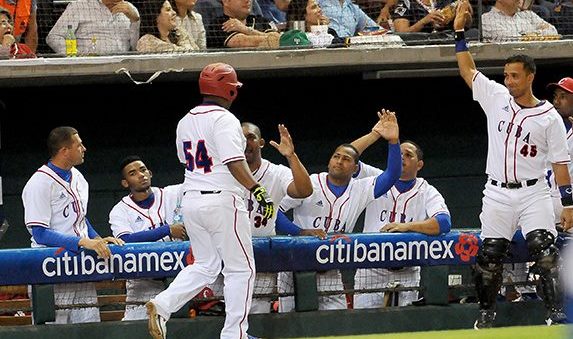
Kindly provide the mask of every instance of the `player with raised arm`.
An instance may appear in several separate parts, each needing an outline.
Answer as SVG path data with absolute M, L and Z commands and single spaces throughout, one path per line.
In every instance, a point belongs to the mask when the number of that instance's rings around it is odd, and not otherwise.
M 482 242 L 477 258 L 475 280 L 480 312 L 474 325 L 476 329 L 492 327 L 496 314 L 496 297 L 502 281 L 502 262 L 508 253 L 510 242 L 519 226 L 525 237 L 529 252 L 535 264 L 531 267 L 531 271 L 539 274 L 547 313 L 546 321 L 548 325 L 565 321 L 558 272 L 559 251 L 555 244 L 556 231 L 554 223 L 554 213 L 549 188 L 545 179 L 547 163 L 551 163 L 564 208 L 561 216 L 562 226 L 566 230 L 573 226 L 573 203 L 568 166 L 570 159 L 567 149 L 565 129 L 559 115 L 551 103 L 537 99 L 531 91 L 536 69 L 534 61 L 526 55 L 517 55 L 507 59 L 504 68 L 504 86 L 489 79 L 477 70 L 464 37 L 465 15 L 456 15 L 454 23 L 456 56 L 461 77 L 472 90 L 474 100 L 479 102 L 487 118 L 488 146 L 486 173 L 488 177 L 485 185 L 482 209 L 480 216 L 482 230 L 481 234 Z M 458 14 L 467 13 L 469 2 L 463 0 L 457 8 Z
M 94 250 L 100 258 L 107 259 L 112 255 L 107 243 L 123 245 L 124 241 L 111 237 L 101 238 L 86 218 L 89 192 L 89 185 L 81 173 L 74 167 L 83 163 L 86 149 L 76 129 L 72 127 L 64 126 L 55 128 L 50 132 L 47 142 L 50 160 L 36 171 L 25 185 L 22 194 L 25 224 L 32 237 L 32 247 L 61 247 L 73 252 L 77 252 L 82 248 Z M 97 306 L 97 296 L 94 282 L 70 284 L 54 284 L 54 296 L 56 306 L 76 303 L 94 305 L 91 307 L 56 310 L 56 323 L 69 323 L 100 322 L 100 315 Z
M 366 208 L 363 232 L 415 232 L 430 235 L 437 235 L 447 233 L 451 228 L 451 217 L 444 199 L 437 189 L 417 175 L 424 165 L 424 155 L 420 146 L 412 141 L 408 140 L 401 143 L 402 165 L 402 172 L 400 178 L 393 186 L 388 193 L 370 203 Z M 420 266 L 413 266 L 390 269 L 358 269 L 355 279 L 355 289 L 367 289 L 397 287 L 418 287 L 420 282 Z M 388 306 L 404 306 L 410 304 L 418 299 L 418 291 L 413 290 L 394 293 L 379 292 L 375 293 L 355 293 L 354 298 L 354 308 L 374 308 Z M 361 153 L 380 138 L 374 127 L 371 133 L 351 142 Z M 362 178 L 381 174 L 382 170 L 360 162 L 360 169 L 353 177 Z
M 293 140 L 285 125 L 279 124 L 280 143 L 271 140 L 269 144 L 276 149 L 287 159 L 290 169 L 282 165 L 278 165 L 262 158 L 261 151 L 265 144 L 259 126 L 249 122 L 242 122 L 243 133 L 247 141 L 245 156 L 248 166 L 256 180 L 266 188 L 273 202 L 278 204 L 286 196 L 293 198 L 306 198 L 312 194 L 313 188 L 307 171 L 295 152 Z M 246 192 L 246 197 L 253 236 L 272 236 L 276 234 L 275 225 L 277 214 L 270 219 L 265 218 L 261 209 L 250 192 Z M 257 289 L 257 293 L 272 293 L 276 286 L 276 273 L 257 273 L 255 286 L 261 286 L 262 289 Z M 271 298 L 253 298 L 251 313 L 269 313 L 271 308 Z M 326 233 L 322 230 L 304 230 L 293 227 L 281 230 L 284 233 L 295 235 L 313 235 L 325 239 Z
M 238 89 L 242 86 L 232 66 L 222 63 L 213 63 L 204 67 L 199 77 L 199 88 L 203 98 L 203 103 L 194 108 L 179 121 L 177 128 L 176 146 L 179 159 L 185 166 L 185 179 L 183 185 L 183 214 L 185 226 L 193 248 L 194 262 L 183 269 L 167 289 L 146 304 L 149 316 L 149 331 L 154 339 L 166 339 L 166 323 L 172 313 L 178 310 L 204 287 L 214 282 L 221 271 L 224 277 L 224 287 L 226 318 L 220 337 L 230 339 L 247 338 L 248 314 L 251 304 L 255 274 L 255 267 L 248 214 L 243 197 L 244 188 L 248 189 L 261 206 L 262 216 L 270 220 L 274 214 L 274 206 L 265 188 L 254 179 L 245 160 L 244 152 L 246 143 L 239 121 L 228 109 L 237 96 Z
M 352 175 L 358 170 L 359 152 L 351 144 L 343 144 L 337 147 L 329 161 L 327 173 L 314 174 L 310 176 L 313 187 L 313 193 L 310 197 L 303 199 L 293 199 L 285 197 L 280 205 L 282 211 L 293 209 L 294 223 L 304 229 L 323 230 L 327 233 L 351 233 L 359 216 L 369 203 L 388 191 L 399 177 L 401 170 L 398 123 L 394 112 L 383 111 L 379 113 L 380 122 L 377 132 L 388 141 L 388 157 L 387 170 L 379 176 L 353 180 Z M 317 286 L 319 291 L 341 291 L 343 287 L 339 270 L 331 270 L 317 274 Z M 347 309 L 347 304 L 345 296 L 341 294 L 319 297 L 319 310 L 342 309 Z M 280 312 L 288 312 L 295 307 L 289 299 L 280 298 Z M 290 285 L 291 279 L 282 276 L 279 282 L 281 291 L 290 292 L 285 285 Z M 278 218 L 277 223 L 286 222 Z

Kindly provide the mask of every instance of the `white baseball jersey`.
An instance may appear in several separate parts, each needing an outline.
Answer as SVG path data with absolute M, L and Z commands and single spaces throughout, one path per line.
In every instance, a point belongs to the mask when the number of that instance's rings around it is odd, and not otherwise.
M 313 186 L 313 195 L 303 199 L 294 199 L 287 196 L 281 201 L 280 208 L 285 211 L 293 209 L 294 223 L 304 229 L 323 229 L 326 233 L 345 232 L 352 232 L 358 217 L 370 202 L 374 200 L 374 189 L 376 177 L 371 177 L 360 179 L 351 179 L 345 191 L 340 197 L 336 197 L 329 189 L 327 183 L 328 172 L 309 175 Z M 339 291 L 343 289 L 342 279 L 339 270 L 331 270 L 317 274 L 317 287 L 319 291 Z M 319 310 L 346 309 L 346 299 L 344 295 L 319 296 Z M 292 273 L 279 273 L 279 292 L 292 292 Z M 280 312 L 288 312 L 294 309 L 294 297 L 280 298 Z
M 547 162 L 563 164 L 570 163 L 569 154 L 565 146 L 566 142 L 565 131 L 561 118 L 551 103 L 547 101 L 536 107 L 530 108 L 523 108 L 516 103 L 506 87 L 477 72 L 473 80 L 473 99 L 479 102 L 487 118 L 488 140 L 488 150 L 486 172 L 490 178 L 502 182 L 520 182 L 532 179 L 540 179 L 544 177 Z
M 124 235 L 149 230 L 167 224 L 172 224 L 176 209 L 178 205 L 177 202 L 179 195 L 180 185 L 172 185 L 163 189 L 152 186 L 151 190 L 155 198 L 154 202 L 148 209 L 142 208 L 133 201 L 130 195 L 126 196 L 114 206 L 109 215 L 109 220 L 114 237 L 118 238 Z M 137 302 L 144 303 L 153 298 L 165 288 L 163 281 L 154 279 L 130 279 L 126 281 L 126 302 L 133 303 Z M 130 304 L 126 305 L 124 320 L 136 320 L 147 319 L 146 309 L 143 305 Z M 167 236 L 158 241 L 170 241 L 171 237 Z
M 570 160 L 566 145 L 566 135 L 562 119 L 549 101 L 532 108 L 523 108 L 516 103 L 506 88 L 477 72 L 473 80 L 473 97 L 482 107 L 487 117 L 488 139 L 488 151 L 486 172 L 489 176 L 485 189 L 480 219 L 482 226 L 481 238 L 503 238 L 511 240 L 516 230 L 520 227 L 525 235 L 536 229 L 544 229 L 556 236 L 553 205 L 548 185 L 544 177 L 548 163 L 569 164 Z M 521 183 L 523 187 L 512 189 L 502 187 L 500 182 Z M 527 180 L 537 179 L 534 185 L 526 184 Z
M 560 218 L 563 207 L 561 201 L 561 196 L 556 182 L 554 173 L 552 169 L 551 164 L 548 164 L 548 169 L 551 174 L 548 180 L 551 187 L 551 195 L 553 202 L 555 217 L 555 224 L 557 225 L 561 223 L 561 218 Z M 573 127 L 566 133 L 567 141 L 567 146 L 570 156 L 573 155 Z M 573 165 L 569 163 L 568 168 L 571 180 L 573 181 Z M 573 229 L 571 229 L 567 232 L 573 232 Z
M 226 165 L 231 162 L 245 159 L 244 153 L 246 142 L 239 121 L 225 108 L 210 104 L 203 104 L 193 109 L 180 120 L 177 129 L 177 147 L 179 160 L 186 165 L 182 208 L 185 226 L 193 251 L 194 263 L 185 267 L 167 288 L 150 301 L 155 304 L 158 314 L 167 319 L 206 286 L 213 283 L 222 270 L 224 276 L 225 322 L 220 338 L 225 339 L 247 338 L 248 315 L 251 305 L 255 273 L 255 267 L 250 224 L 244 200 L 244 188 L 232 175 Z
M 376 177 L 371 177 L 360 179 L 352 179 L 349 183 L 345 191 L 340 197 L 336 197 L 329 189 L 327 183 L 327 172 L 309 175 L 313 186 L 313 194 L 309 197 L 302 199 L 294 199 L 287 196 L 281 201 L 280 208 L 284 211 L 293 210 L 294 223 L 304 229 L 323 229 L 326 233 L 341 232 L 351 233 L 359 216 L 369 203 L 374 200 L 374 189 Z
M 258 182 L 266 189 L 273 202 L 278 205 L 287 194 L 287 188 L 293 180 L 292 172 L 288 167 L 274 164 L 262 158 L 261 166 L 252 174 Z M 253 197 L 251 192 L 245 190 L 245 197 L 251 223 L 253 236 L 271 236 L 276 234 L 275 230 L 276 212 L 273 216 L 271 220 L 267 220 L 261 215 L 263 214 L 260 206 Z
M 440 213 L 444 213 L 449 215 L 449 211 L 441 194 L 423 178 L 416 178 L 414 186 L 406 192 L 399 192 L 394 185 L 388 193 L 371 202 L 366 209 L 364 227 L 363 232 L 378 232 L 385 225 L 392 222 L 401 223 L 426 220 Z M 419 286 L 420 276 L 420 266 L 406 267 L 399 270 L 375 269 L 358 269 L 355 279 L 356 289 L 388 288 L 397 286 L 406 287 L 412 287 Z M 354 308 L 376 308 L 385 306 L 385 292 L 376 293 L 355 293 L 354 298 Z M 398 296 L 397 306 L 404 306 L 410 304 L 418 298 L 418 291 L 400 291 Z M 358 179 L 365 176 L 377 175 L 383 171 L 360 162 L 360 170 L 357 174 Z
M 166 190 L 152 186 L 151 190 L 155 197 L 154 203 L 147 209 L 139 207 L 132 199 L 130 195 L 124 197 L 114 206 L 109 215 L 109 221 L 114 237 L 118 238 L 124 235 L 152 229 L 154 229 L 165 224 L 169 224 L 173 223 L 173 217 L 176 206 L 177 194 L 177 190 Z M 162 241 L 170 241 L 169 237 L 165 237 Z
M 88 237 L 86 221 L 85 220 L 87 211 L 89 186 L 82 174 L 76 168 L 72 168 L 71 183 L 66 182 L 46 165 L 42 165 L 30 178 L 23 189 L 22 198 L 25 212 L 24 217 L 26 226 L 31 234 L 31 226 L 41 226 L 64 234 L 82 237 Z M 44 247 L 35 242 L 32 236 L 32 247 Z
M 193 109 L 180 120 L 177 127 L 177 136 L 176 141 L 177 151 L 180 162 L 186 165 L 184 187 L 184 191 L 191 190 L 207 191 L 212 190 L 224 190 L 233 191 L 238 194 L 243 194 L 241 186 L 233 177 L 227 167 L 227 163 L 238 160 L 245 159 L 244 152 L 246 145 L 246 140 L 244 136 L 238 119 L 226 109 L 220 106 L 207 104 L 198 106 Z
M 75 168 L 71 168 L 71 182 L 67 182 L 45 164 L 30 177 L 23 190 L 22 197 L 25 212 L 24 214 L 25 224 L 31 234 L 31 226 L 37 226 L 44 227 L 63 234 L 84 237 L 88 237 L 86 217 L 89 193 L 89 185 L 81 173 Z M 95 286 L 91 281 L 87 283 L 59 284 L 54 285 L 54 298 L 56 306 L 75 304 L 97 305 L 97 294 Z M 56 323 L 64 324 L 69 323 L 100 322 L 99 308 L 95 307 L 87 307 L 85 308 L 63 309 L 56 310 Z M 37 244 L 32 236 L 31 241 L 31 247 L 44 247 L 44 245 Z

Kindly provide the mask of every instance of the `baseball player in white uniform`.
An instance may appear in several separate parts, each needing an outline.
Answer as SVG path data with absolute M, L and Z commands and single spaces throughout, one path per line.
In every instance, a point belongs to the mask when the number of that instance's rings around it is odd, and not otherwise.
M 388 193 L 370 203 L 366 208 L 363 232 L 416 232 L 431 235 L 437 235 L 449 232 L 451 225 L 450 213 L 441 194 L 435 188 L 422 178 L 417 177 L 418 172 L 424 166 L 422 149 L 415 142 L 407 140 L 400 145 L 402 157 L 402 172 L 400 178 L 393 186 Z M 358 269 L 355 280 L 355 289 L 375 289 L 397 287 L 418 287 L 420 282 L 420 266 L 392 269 Z M 354 298 L 354 308 L 375 308 L 387 306 L 406 306 L 419 299 L 417 291 L 402 291 L 395 293 L 355 293 Z M 371 144 L 379 138 L 378 133 L 372 132 L 352 143 L 361 153 Z M 361 162 L 359 170 L 355 175 L 356 179 L 381 174 L 381 170 Z
M 223 62 L 206 65 L 199 76 L 199 89 L 204 98 L 202 104 L 194 108 L 178 122 L 176 143 L 179 160 L 185 165 L 185 179 L 183 185 L 183 214 L 186 231 L 193 245 L 194 263 L 184 268 L 177 276 L 168 288 L 146 304 L 149 316 L 149 331 L 154 339 L 166 339 L 166 322 L 172 313 L 178 310 L 204 287 L 214 282 L 221 270 L 224 276 L 224 287 L 226 318 L 220 337 L 230 339 L 247 338 L 248 319 L 255 275 L 252 242 L 248 214 L 243 197 L 244 188 L 249 189 L 262 207 L 263 217 L 270 219 L 274 213 L 274 206 L 265 189 L 253 177 L 245 160 L 244 152 L 246 144 L 239 121 L 228 109 L 236 97 L 238 89 L 242 84 L 238 81 L 235 69 Z
M 62 247 L 72 252 L 77 252 L 82 248 L 94 250 L 101 258 L 109 258 L 111 254 L 108 243 L 122 245 L 124 241 L 111 237 L 101 238 L 93 228 L 86 217 L 88 202 L 89 185 L 80 172 L 74 167 L 83 163 L 86 149 L 76 129 L 71 127 L 64 126 L 55 128 L 49 134 L 47 143 L 50 156 L 48 163 L 39 168 L 26 183 L 22 193 L 25 224 L 32 237 L 32 247 Z M 58 284 L 54 285 L 55 305 L 90 304 L 95 307 L 64 309 L 56 310 L 56 323 L 69 323 L 100 322 L 95 285 L 90 283 Z
M 277 149 L 288 161 L 289 167 L 272 163 L 261 156 L 261 151 L 265 144 L 259 127 L 249 122 L 242 122 L 242 130 L 247 142 L 245 157 L 250 170 L 256 181 L 261 183 L 267 190 L 273 202 L 278 204 L 286 196 L 293 198 L 306 198 L 312 194 L 313 188 L 307 171 L 295 152 L 293 141 L 285 125 L 279 124 L 280 144 L 270 140 L 270 145 Z M 253 236 L 267 237 L 276 235 L 275 227 L 276 215 L 269 219 L 264 218 L 263 213 L 253 196 L 251 192 L 245 191 L 246 195 L 247 208 L 251 224 Z M 255 293 L 268 294 L 276 292 L 277 273 L 257 273 L 255 283 Z M 267 297 L 253 298 L 251 313 L 269 313 L 271 309 L 271 298 Z M 315 235 L 325 237 L 325 233 L 308 230 L 311 232 L 301 232 L 300 235 Z
M 561 302 L 557 263 L 559 252 L 554 243 L 556 234 L 551 196 L 545 176 L 547 163 L 551 163 L 564 208 L 561 217 L 563 229 L 568 230 L 573 224 L 573 203 L 568 165 L 570 160 L 566 145 L 566 133 L 561 118 L 551 103 L 538 100 L 531 91 L 536 69 L 534 61 L 529 56 L 519 55 L 507 58 L 504 69 L 504 86 L 489 79 L 477 70 L 463 35 L 465 17 L 469 4 L 464 0 L 458 7 L 454 25 L 456 32 L 456 53 L 460 74 L 473 93 L 473 99 L 479 102 L 486 115 L 488 132 L 488 150 L 486 172 L 488 178 L 485 185 L 482 212 L 480 216 L 482 230 L 481 234 L 482 242 L 477 258 L 475 281 L 480 309 L 479 316 L 474 325 L 476 329 L 491 327 L 495 319 L 496 296 L 502 281 L 502 262 L 508 253 L 510 242 L 518 226 L 525 236 L 531 257 L 535 263 L 530 270 L 540 276 L 545 305 L 548 311 L 546 320 L 548 324 L 565 321 Z
M 561 115 L 566 131 L 567 147 L 571 156 L 573 153 L 573 129 L 571 129 L 573 116 L 573 78 L 566 77 L 555 83 L 551 83 L 547 85 L 547 88 L 553 91 L 553 104 L 558 113 Z M 551 190 L 556 218 L 556 224 L 560 224 L 560 219 L 559 217 L 563 208 L 560 197 L 560 193 L 554 177 L 553 172 L 551 172 L 550 180 Z M 569 168 L 569 174 L 573 179 L 573 167 L 570 163 Z
M 137 242 L 168 241 L 175 239 L 182 240 L 186 238 L 185 228 L 183 224 L 174 222 L 175 215 L 180 214 L 179 192 L 182 185 L 172 185 L 163 189 L 151 186 L 152 173 L 143 162 L 140 157 L 135 155 L 124 158 L 120 163 L 120 168 L 122 175 L 121 185 L 130 190 L 130 194 L 122 198 L 111 210 L 109 216 L 109 222 L 114 236 L 123 240 L 127 243 Z M 123 320 L 136 320 L 147 319 L 146 309 L 143 304 L 153 298 L 166 287 L 162 279 L 127 279 L 126 284 L 126 306 Z
M 381 122 L 375 131 L 387 140 L 389 145 L 387 170 L 379 176 L 360 179 L 352 179 L 352 175 L 357 171 L 359 153 L 351 144 L 345 144 L 338 146 L 330 159 L 327 173 L 312 174 L 310 178 L 313 185 L 313 193 L 310 197 L 303 199 L 292 199 L 285 196 L 280 205 L 281 210 L 286 211 L 293 209 L 294 223 L 304 229 L 321 229 L 328 233 L 343 233 L 352 231 L 359 216 L 369 203 L 388 191 L 399 177 L 401 169 L 400 152 L 398 140 L 399 135 L 397 119 L 394 113 L 385 111 L 379 114 Z M 339 270 L 331 270 L 317 274 L 317 287 L 319 292 L 344 290 Z M 319 296 L 319 310 L 347 309 L 346 297 L 340 293 L 336 295 Z M 283 297 L 280 301 L 280 312 L 288 312 L 295 306 Z M 289 278 L 282 277 L 279 281 L 281 291 L 290 292 L 284 284 L 290 284 Z

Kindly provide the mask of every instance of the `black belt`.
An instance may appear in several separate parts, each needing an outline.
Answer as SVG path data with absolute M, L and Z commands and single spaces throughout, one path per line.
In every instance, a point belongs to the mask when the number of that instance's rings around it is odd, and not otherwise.
M 503 188 L 514 189 L 518 189 L 523 187 L 527 187 L 535 185 L 538 181 L 538 179 L 531 179 L 524 182 L 516 182 L 518 183 L 511 182 L 507 183 L 503 182 L 499 182 L 496 180 L 491 179 L 490 181 L 492 185 L 497 186 L 499 186 Z
M 208 194 L 217 194 L 221 193 L 221 190 L 216 190 L 218 191 L 201 191 L 199 192 L 203 195 Z

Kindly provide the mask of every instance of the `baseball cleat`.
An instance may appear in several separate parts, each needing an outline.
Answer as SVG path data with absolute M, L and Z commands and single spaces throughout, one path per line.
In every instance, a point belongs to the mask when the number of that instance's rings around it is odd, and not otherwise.
M 148 330 L 153 339 L 166 339 L 166 333 L 167 332 L 166 325 L 166 321 L 161 315 L 157 314 L 156 305 L 150 301 L 146 303 L 147 313 L 149 318 L 148 321 Z
M 561 310 L 557 309 L 552 309 L 549 313 L 547 318 L 545 321 L 548 326 L 562 324 L 566 324 L 567 322 L 567 317 L 565 313 Z
M 478 319 L 475 321 L 474 325 L 474 329 L 478 330 L 488 328 L 492 328 L 494 320 L 495 320 L 496 312 L 492 310 L 481 310 L 479 311 L 480 313 Z

